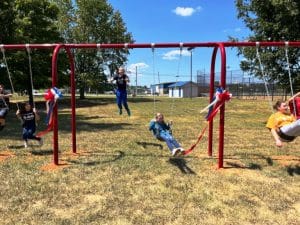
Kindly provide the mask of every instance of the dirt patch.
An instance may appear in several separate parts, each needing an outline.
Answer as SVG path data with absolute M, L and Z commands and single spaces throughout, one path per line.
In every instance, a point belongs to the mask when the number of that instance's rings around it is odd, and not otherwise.
M 66 162 L 62 161 L 57 165 L 56 165 L 53 163 L 48 164 L 41 167 L 40 170 L 45 171 L 55 171 L 69 167 L 71 167 L 69 166 L 71 165 Z
M 0 162 L 1 162 L 7 159 L 15 156 L 14 152 L 8 151 L 4 151 L 0 153 Z

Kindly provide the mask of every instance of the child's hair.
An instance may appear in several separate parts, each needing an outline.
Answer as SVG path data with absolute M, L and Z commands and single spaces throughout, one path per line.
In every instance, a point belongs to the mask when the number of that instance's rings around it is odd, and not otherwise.
M 274 111 L 275 110 L 279 110 L 278 109 L 281 105 L 281 104 L 285 102 L 286 101 L 278 100 L 273 106 Z
M 26 109 L 25 109 L 27 105 L 30 105 L 32 107 L 30 103 L 31 102 L 24 102 L 22 105 L 21 111 L 26 111 Z
M 156 113 L 155 117 L 157 120 L 159 116 L 162 116 L 163 118 L 163 114 L 158 112 L 159 113 Z

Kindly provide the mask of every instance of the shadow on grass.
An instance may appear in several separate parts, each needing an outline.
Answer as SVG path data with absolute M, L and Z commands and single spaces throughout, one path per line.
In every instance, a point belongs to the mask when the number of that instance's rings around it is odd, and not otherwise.
M 92 123 L 80 121 L 78 120 L 76 124 L 77 130 L 82 132 L 83 131 L 92 132 L 96 131 L 101 130 L 115 131 L 125 129 L 127 130 L 133 125 L 129 123 Z
M 33 150 L 32 149 L 31 154 L 37 156 L 41 156 L 52 155 L 53 154 L 53 150 L 44 150 L 36 151 L 38 150 Z
M 170 158 L 169 161 L 171 164 L 179 168 L 182 173 L 185 174 L 191 174 L 196 175 L 196 174 L 192 169 L 188 167 L 185 159 L 181 158 Z
M 296 165 L 294 166 L 289 166 L 285 168 L 287 168 L 287 172 L 290 176 L 299 175 L 300 175 L 300 166 Z
M 251 163 L 247 166 L 242 165 L 238 163 L 230 162 L 225 163 L 229 166 L 224 166 L 224 169 L 235 168 L 243 169 L 258 170 L 262 170 L 262 166 L 258 164 L 254 163 Z
M 20 149 L 24 148 L 24 145 L 9 145 L 6 147 L 13 149 Z
M 163 145 L 161 144 L 149 142 L 136 142 L 137 145 L 141 145 L 143 148 L 147 148 L 149 146 L 159 147 L 160 151 L 161 150 L 163 149 Z
M 247 159 L 256 160 L 254 159 L 261 160 L 265 160 L 266 162 L 269 166 L 273 166 L 274 165 L 274 161 L 288 161 L 292 162 L 295 161 L 299 161 L 299 159 L 296 155 L 294 158 L 290 158 L 278 157 L 273 156 L 273 158 L 269 156 L 265 156 L 261 154 L 251 154 L 247 155 L 236 155 L 236 157 L 232 156 L 226 156 L 226 159 Z
M 116 161 L 119 160 L 125 156 L 125 153 L 122 151 L 117 151 L 117 153 L 115 154 L 100 154 L 107 157 L 112 157 L 111 159 L 107 160 L 96 160 L 85 162 L 81 162 L 74 160 L 64 160 L 66 161 L 75 164 L 79 164 L 89 166 L 93 166 L 101 164 L 111 163 Z M 93 154 L 92 152 L 91 154 Z

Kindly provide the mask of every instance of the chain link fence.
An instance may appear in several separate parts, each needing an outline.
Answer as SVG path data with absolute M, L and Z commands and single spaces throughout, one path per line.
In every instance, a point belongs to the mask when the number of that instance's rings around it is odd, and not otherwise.
M 226 73 L 226 89 L 230 91 L 235 97 L 240 98 L 247 99 L 268 98 L 267 93 L 266 86 L 263 80 L 261 80 L 240 70 L 228 70 Z M 200 88 L 200 95 L 203 96 L 207 95 L 209 92 L 210 78 L 210 74 L 203 71 L 197 71 L 197 82 Z M 275 83 L 267 83 L 267 86 L 269 94 L 272 99 L 281 97 L 282 98 L 286 98 L 286 96 L 290 94 L 285 90 Z M 219 85 L 220 81 L 220 71 L 215 74 L 215 86 Z

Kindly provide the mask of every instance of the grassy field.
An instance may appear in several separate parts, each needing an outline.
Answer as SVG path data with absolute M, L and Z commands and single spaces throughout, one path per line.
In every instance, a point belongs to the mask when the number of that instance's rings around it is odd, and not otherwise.
M 267 118 L 271 112 L 267 100 L 243 100 L 233 99 L 226 104 L 224 169 L 217 169 L 218 129 L 217 116 L 215 124 L 214 149 L 213 157 L 207 157 L 207 133 L 195 151 L 185 157 L 172 158 L 165 144 L 154 139 L 148 129 L 148 125 L 153 116 L 154 110 L 164 113 L 167 120 L 174 120 L 173 134 L 184 147 L 191 147 L 204 125 L 204 115 L 199 114 L 200 110 L 207 105 L 207 98 L 182 99 L 156 98 L 155 105 L 152 98 L 129 98 L 129 104 L 132 110 L 132 116 L 118 115 L 114 97 L 91 97 L 85 100 L 77 100 L 77 155 L 71 154 L 70 111 L 68 99 L 63 99 L 59 107 L 59 139 L 60 161 L 64 166 L 52 167 L 52 133 L 45 135 L 42 148 L 32 141 L 29 148 L 24 149 L 22 145 L 20 124 L 12 109 L 7 119 L 7 126 L 0 134 L 0 196 L 0 224 L 104 224 L 119 225 L 134 224 L 138 225 L 151 224 L 164 224 L 168 225 L 185 224 L 211 224 L 215 225 L 232 224 L 295 224 L 300 224 L 300 159 L 299 138 L 279 149 L 275 145 L 268 130 L 264 127 Z M 44 104 L 38 101 L 37 105 L 40 111 L 44 110 Z M 41 130 L 46 127 L 41 122 L 37 129 Z M 45 118 L 45 113 L 41 112 L 41 117 Z

